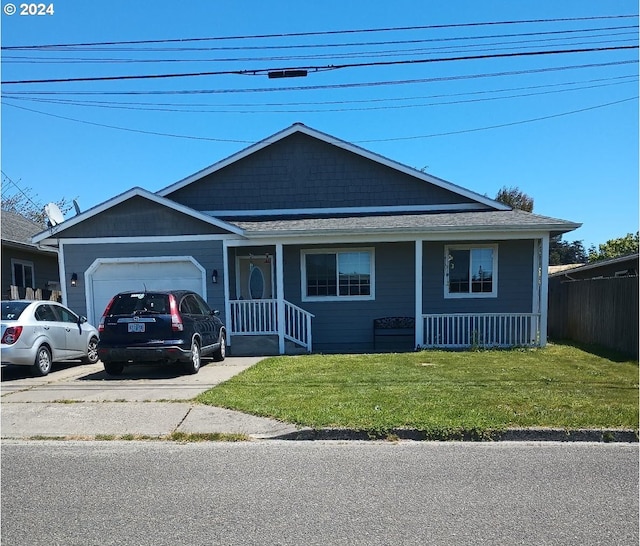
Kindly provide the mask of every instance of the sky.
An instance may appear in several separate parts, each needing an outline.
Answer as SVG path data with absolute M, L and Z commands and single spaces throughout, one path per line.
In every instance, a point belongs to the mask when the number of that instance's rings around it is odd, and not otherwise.
M 636 1 L 549 0 L 435 1 L 417 0 L 308 2 L 275 0 L 107 1 L 68 0 L 45 3 L 45 13 L 29 15 L 38 6 L 15 3 L 15 11 L 3 0 L 1 18 L 1 156 L 3 197 L 24 191 L 36 204 L 75 199 L 83 212 L 137 185 L 154 193 L 297 122 L 492 198 L 502 186 L 517 187 L 535 199 L 534 213 L 582 223 L 582 227 L 564 236 L 565 241 L 581 240 L 586 248 L 638 231 L 638 5 Z M 270 70 L 305 69 L 307 77 L 268 78 Z

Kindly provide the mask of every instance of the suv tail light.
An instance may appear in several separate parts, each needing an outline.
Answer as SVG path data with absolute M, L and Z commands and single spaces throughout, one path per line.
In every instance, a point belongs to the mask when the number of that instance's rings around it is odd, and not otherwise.
M 23 326 L 16 326 L 14 327 L 8 327 L 2 337 L 1 343 L 9 345 L 14 344 L 19 338 L 23 330 Z
M 105 320 L 107 315 L 109 315 L 111 307 L 115 298 L 115 297 L 116 296 L 112 297 L 107 306 L 100 320 L 98 327 L 98 332 L 100 333 L 104 332 L 105 328 Z
M 171 323 L 172 331 L 183 331 L 184 328 L 181 316 L 179 312 L 175 297 L 172 293 L 169 295 L 171 318 Z

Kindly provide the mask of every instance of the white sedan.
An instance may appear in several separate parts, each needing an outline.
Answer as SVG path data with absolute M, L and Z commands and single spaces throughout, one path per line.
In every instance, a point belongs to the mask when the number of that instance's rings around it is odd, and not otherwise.
M 97 348 L 99 337 L 97 329 L 87 322 L 86 317 L 80 317 L 59 303 L 52 301 L 11 300 L 1 302 L 1 327 L 0 354 L 2 364 L 9 364 L 30 366 L 33 373 L 39 376 L 47 375 L 51 369 L 53 362 L 80 359 L 85 363 L 95 363 L 98 359 Z

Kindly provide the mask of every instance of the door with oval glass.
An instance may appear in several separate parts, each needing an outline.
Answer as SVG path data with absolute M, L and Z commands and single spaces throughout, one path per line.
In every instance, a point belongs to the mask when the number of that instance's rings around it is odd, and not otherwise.
M 237 257 L 236 277 L 236 289 L 240 299 L 248 300 L 251 299 L 272 299 L 274 293 L 273 276 L 273 264 L 270 255 L 254 256 L 241 256 Z

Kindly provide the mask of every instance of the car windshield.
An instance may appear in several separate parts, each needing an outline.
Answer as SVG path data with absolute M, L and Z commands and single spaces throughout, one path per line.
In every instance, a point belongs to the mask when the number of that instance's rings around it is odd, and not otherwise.
M 29 304 L 29 302 L 10 301 L 2 303 L 1 320 L 17 320 Z
M 110 311 L 110 315 L 126 315 L 146 313 L 168 314 L 170 310 L 168 294 L 152 293 L 134 293 L 132 294 L 121 294 L 117 296 L 112 305 Z

